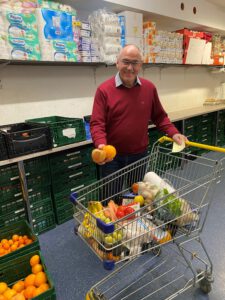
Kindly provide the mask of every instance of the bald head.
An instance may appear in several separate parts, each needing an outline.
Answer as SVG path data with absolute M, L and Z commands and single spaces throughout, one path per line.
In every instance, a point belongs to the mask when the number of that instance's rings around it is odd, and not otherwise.
M 131 44 L 129 44 L 127 45 L 121 49 L 120 53 L 118 55 L 117 60 L 119 60 L 126 56 L 130 56 L 135 57 L 133 58 L 139 61 L 142 61 L 142 57 L 140 49 L 135 45 Z

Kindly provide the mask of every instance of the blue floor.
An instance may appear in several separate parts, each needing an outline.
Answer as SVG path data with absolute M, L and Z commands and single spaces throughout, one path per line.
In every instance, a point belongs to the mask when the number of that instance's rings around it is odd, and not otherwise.
M 109 274 L 109 271 L 104 270 L 101 262 L 79 237 L 74 234 L 74 221 L 71 220 L 40 236 L 41 249 L 48 269 L 54 282 L 57 296 L 57 300 L 84 300 L 86 292 L 97 282 Z M 201 235 L 203 241 L 212 260 L 214 269 L 214 281 L 212 290 L 208 295 L 204 294 L 196 287 L 189 290 L 175 299 L 192 300 L 196 299 L 201 300 L 225 300 L 225 191 L 225 176 L 223 176 L 220 184 L 217 185 L 213 195 L 213 199 L 206 222 L 204 229 Z M 153 297 L 148 299 L 161 300 Z

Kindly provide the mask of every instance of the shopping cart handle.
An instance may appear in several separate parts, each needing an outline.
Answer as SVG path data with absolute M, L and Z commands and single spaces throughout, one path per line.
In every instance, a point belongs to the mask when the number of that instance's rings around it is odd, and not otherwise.
M 225 153 L 225 148 L 213 146 L 205 144 L 197 143 L 195 142 L 185 141 L 185 145 L 188 146 L 195 147 L 208 150 L 212 151 L 221 152 Z M 174 140 L 168 137 L 164 136 L 159 139 L 158 138 L 158 142 L 162 143 L 166 141 L 174 142 L 172 141 Z

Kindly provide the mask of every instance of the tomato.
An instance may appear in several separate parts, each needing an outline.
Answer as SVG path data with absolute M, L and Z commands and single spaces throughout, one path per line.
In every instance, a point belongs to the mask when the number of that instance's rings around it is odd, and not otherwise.
M 126 215 L 125 214 L 123 210 L 118 210 L 117 208 L 116 216 L 118 219 L 122 218 Z
M 125 215 L 128 215 L 134 212 L 135 210 L 131 207 L 130 206 L 126 207 L 126 209 L 124 211 Z M 135 215 L 133 215 L 128 218 L 126 219 L 131 219 L 135 218 Z
M 121 211 L 124 212 L 124 211 L 126 208 L 127 207 L 123 205 L 119 205 L 121 206 L 118 206 L 117 211 Z

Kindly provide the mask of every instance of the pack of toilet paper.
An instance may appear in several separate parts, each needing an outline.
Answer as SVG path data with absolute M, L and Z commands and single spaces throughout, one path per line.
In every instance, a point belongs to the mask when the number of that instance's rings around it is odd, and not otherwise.
M 51 40 L 46 40 L 45 43 L 45 51 L 42 52 L 42 60 L 48 61 L 52 61 L 73 62 L 79 62 L 80 60 L 80 55 L 78 51 L 78 47 L 76 42 L 72 41 Z
M 0 12 L 0 59 L 9 59 L 9 54 L 8 47 L 7 38 L 4 28 L 4 24 L 2 15 Z
M 77 11 L 69 5 L 64 4 L 53 1 L 39 0 L 37 0 L 37 4 L 39 8 L 44 8 L 48 9 L 59 10 L 61 11 L 73 13 L 75 15 L 77 15 Z
M 3 24 L 3 30 L 7 44 L 9 54 L 9 58 L 21 60 L 41 60 L 41 54 L 38 35 L 36 15 L 33 13 L 17 13 L 13 11 L 6 11 L 2 14 Z
M 35 12 L 35 10 L 37 7 L 37 0 L 0 0 L 0 11 L 3 12 L 12 11 L 16 13 L 30 13 Z
M 32 41 L 29 41 L 23 38 L 18 38 L 8 37 L 8 44 L 9 54 L 10 58 L 17 60 L 41 60 L 41 53 L 39 44 L 36 43 Z

